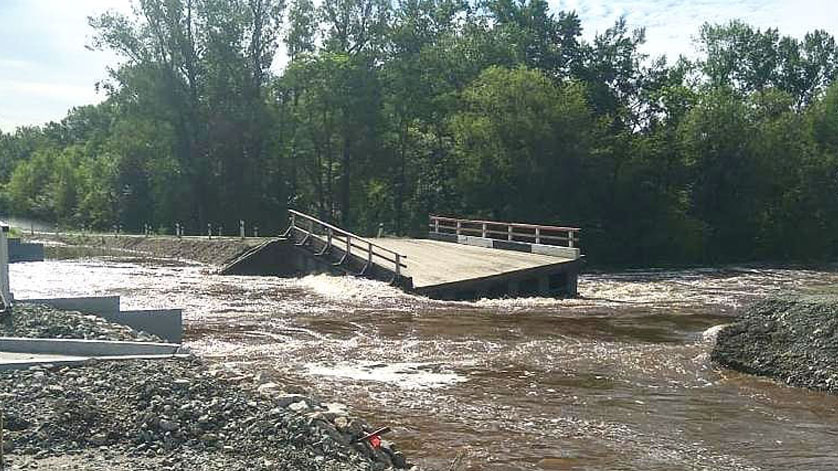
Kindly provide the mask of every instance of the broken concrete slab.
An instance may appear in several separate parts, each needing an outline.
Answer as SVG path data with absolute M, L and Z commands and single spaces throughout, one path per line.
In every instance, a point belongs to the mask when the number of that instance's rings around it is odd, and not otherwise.
M 27 354 L 4 352 L 0 351 L 0 371 L 19 369 L 26 369 L 39 366 L 44 367 L 50 366 L 55 367 L 63 367 L 82 366 L 93 361 L 119 361 L 142 360 L 157 360 L 173 358 L 187 358 L 191 355 L 185 354 L 143 355 L 127 355 L 86 357 L 66 355 L 36 354 Z
M 183 331 L 182 310 L 178 309 L 168 309 L 164 310 L 141 310 L 121 311 L 114 314 L 103 316 L 106 320 L 128 326 L 137 331 L 143 331 L 155 335 L 169 342 L 180 343 L 182 340 Z
M 9 263 L 43 261 L 45 257 L 44 245 L 40 243 L 33 243 L 23 242 L 18 238 L 8 238 L 8 255 Z
M 182 318 L 182 310 L 178 309 L 152 310 L 138 310 L 120 311 L 120 296 L 107 296 L 103 297 L 44 298 L 15 300 L 19 303 L 47 305 L 62 310 L 70 310 L 98 316 L 109 321 L 128 326 L 137 331 L 143 331 L 157 336 L 167 341 L 181 343 L 183 331 Z
M 180 345 L 163 343 L 89 340 L 65 339 L 46 339 L 11 337 L 0 337 L 0 351 L 12 353 L 59 355 L 81 356 L 85 357 L 96 356 L 154 355 L 170 355 L 180 352 Z

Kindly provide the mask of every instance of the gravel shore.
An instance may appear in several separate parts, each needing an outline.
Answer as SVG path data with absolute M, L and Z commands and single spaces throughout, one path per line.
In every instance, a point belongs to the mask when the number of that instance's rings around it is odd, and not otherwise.
M 137 332 L 129 327 L 107 321 L 97 316 L 84 314 L 74 311 L 64 311 L 43 305 L 17 304 L 10 314 L 0 317 L 0 336 L 13 337 L 103 340 L 136 341 L 163 342 L 159 337 L 143 332 Z
M 765 300 L 752 306 L 734 323 L 720 331 L 711 356 L 714 361 L 722 365 L 741 372 L 774 378 L 791 385 L 838 394 L 838 296 L 795 296 Z
M 21 370 L 0 372 L 0 406 L 4 420 L 4 441 L 7 469 L 137 470 L 324 471 L 370 471 L 410 468 L 403 455 L 385 440 L 377 447 L 359 439 L 374 429 L 367 423 L 350 415 L 344 405 L 322 401 L 238 370 L 190 357 L 164 360 L 92 361 L 80 367 L 58 367 L 47 365 Z M 48 336 L 52 333 L 68 338 L 140 339 L 142 335 L 120 326 L 74 312 L 63 312 L 40 306 L 16 306 L 13 318 L 3 323 L 3 335 Z
M 209 370 L 197 358 L 156 361 L 100 362 L 77 368 L 37 368 L 0 373 L 5 423 L 5 447 L 13 469 L 63 469 L 91 470 L 112 469 L 137 470 L 329 470 L 362 471 L 406 467 L 403 456 L 386 443 L 377 451 L 365 443 L 351 443 L 371 429 L 366 423 L 349 417 L 344 407 L 336 404 L 325 404 L 305 396 L 284 393 L 279 386 L 268 383 L 257 387 L 253 377 L 225 370 Z

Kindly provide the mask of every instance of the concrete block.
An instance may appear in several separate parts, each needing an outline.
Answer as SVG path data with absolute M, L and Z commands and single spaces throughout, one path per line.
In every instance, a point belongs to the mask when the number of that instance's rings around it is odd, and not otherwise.
M 41 304 L 53 307 L 62 310 L 71 310 L 102 316 L 114 314 L 120 312 L 120 296 L 109 296 L 107 297 L 86 297 L 64 298 L 24 299 L 20 299 L 16 300 L 17 303 L 36 304 Z
M 72 310 L 101 317 L 111 322 L 120 324 L 158 336 L 168 341 L 179 343 L 182 339 L 182 309 L 120 311 L 120 296 L 102 297 L 55 298 L 18 300 L 15 302 L 31 304 L 41 304 L 64 310 Z
M 580 249 L 576 248 L 543 245 L 537 244 L 532 244 L 532 253 L 565 258 L 569 258 L 574 260 L 580 258 Z
M 575 259 L 580 258 L 581 253 L 580 249 L 522 242 L 461 235 L 441 234 L 430 233 L 428 238 L 450 242 L 455 242 L 460 244 L 467 245 L 504 250 L 510 250 L 564 258 Z
M 25 355 L 25 358 L 13 359 L 6 358 L 11 354 L 4 354 L 4 352 L 0 352 L 0 371 L 5 371 L 19 369 L 27 369 L 35 366 L 39 366 L 43 367 L 49 365 L 53 367 L 74 367 L 87 365 L 92 361 L 120 361 L 143 360 L 159 360 L 177 358 L 190 358 L 188 354 L 141 355 L 108 356 L 88 357 L 78 357 L 66 355 L 51 355 L 37 354 Z
M 458 243 L 458 237 L 456 234 L 438 233 L 429 233 L 428 236 L 429 239 L 442 241 L 449 242 Z
M 459 236 L 457 241 L 461 244 L 469 245 L 487 248 L 493 248 L 493 240 L 488 238 L 479 237 L 473 236 Z
M 43 244 L 37 243 L 24 243 L 18 238 L 8 239 L 8 253 L 9 263 L 36 261 L 43 261 L 45 257 L 44 248 Z
M 9 267 L 8 244 L 8 234 L 10 229 L 8 225 L 0 221 L 0 297 L 3 303 L 10 303 L 13 297 L 10 291 L 9 278 Z
M 532 244 L 521 242 L 498 240 L 493 240 L 493 248 L 505 250 L 510 250 L 523 252 L 528 253 L 532 253 Z
M 0 351 L 16 353 L 41 354 L 76 356 L 115 356 L 138 355 L 169 355 L 178 353 L 180 345 L 174 344 L 146 342 L 104 341 L 96 340 L 58 339 L 45 339 L 6 337 L 0 337 Z
M 141 330 L 158 336 L 163 339 L 170 342 L 179 343 L 182 341 L 183 328 L 182 323 L 182 310 L 178 309 L 171 309 L 167 310 L 147 310 L 121 311 L 117 313 L 103 316 L 106 320 L 128 326 L 139 331 Z

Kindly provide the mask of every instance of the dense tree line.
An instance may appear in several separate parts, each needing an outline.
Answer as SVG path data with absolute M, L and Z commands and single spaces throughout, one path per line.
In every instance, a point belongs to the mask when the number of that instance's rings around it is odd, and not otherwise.
M 240 218 L 274 231 L 284 224 L 285 209 L 292 206 L 367 234 L 383 222 L 391 233 L 408 234 L 425 231 L 428 213 L 582 226 L 584 251 L 596 261 L 608 263 L 709 263 L 740 260 L 825 260 L 838 256 L 838 49 L 832 36 L 821 30 L 797 39 L 737 22 L 703 26 L 696 39 L 700 55 L 695 60 L 651 58 L 643 54 L 644 30 L 631 30 L 623 20 L 586 42 L 579 18 L 572 12 L 550 13 L 546 0 L 336 0 L 317 4 L 308 0 L 175 0 L 139 0 L 132 16 L 109 13 L 91 19 L 96 47 L 116 51 L 125 60 L 98 86 L 108 94 L 101 104 L 74 108 L 63 121 L 0 135 L 0 202 L 9 212 L 67 225 L 107 229 L 118 223 L 135 232 L 147 223 L 167 232 L 179 221 L 195 233 L 210 224 L 234 228 Z M 284 48 L 288 63 L 279 76 L 271 72 L 271 65 Z

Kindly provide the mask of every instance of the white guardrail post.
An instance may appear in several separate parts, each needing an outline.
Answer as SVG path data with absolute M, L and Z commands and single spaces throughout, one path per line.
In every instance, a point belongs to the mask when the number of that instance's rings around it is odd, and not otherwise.
M 8 238 L 10 227 L 4 222 L 0 222 L 0 292 L 5 302 L 11 302 L 11 296 L 9 278 L 9 266 L 8 243 Z

